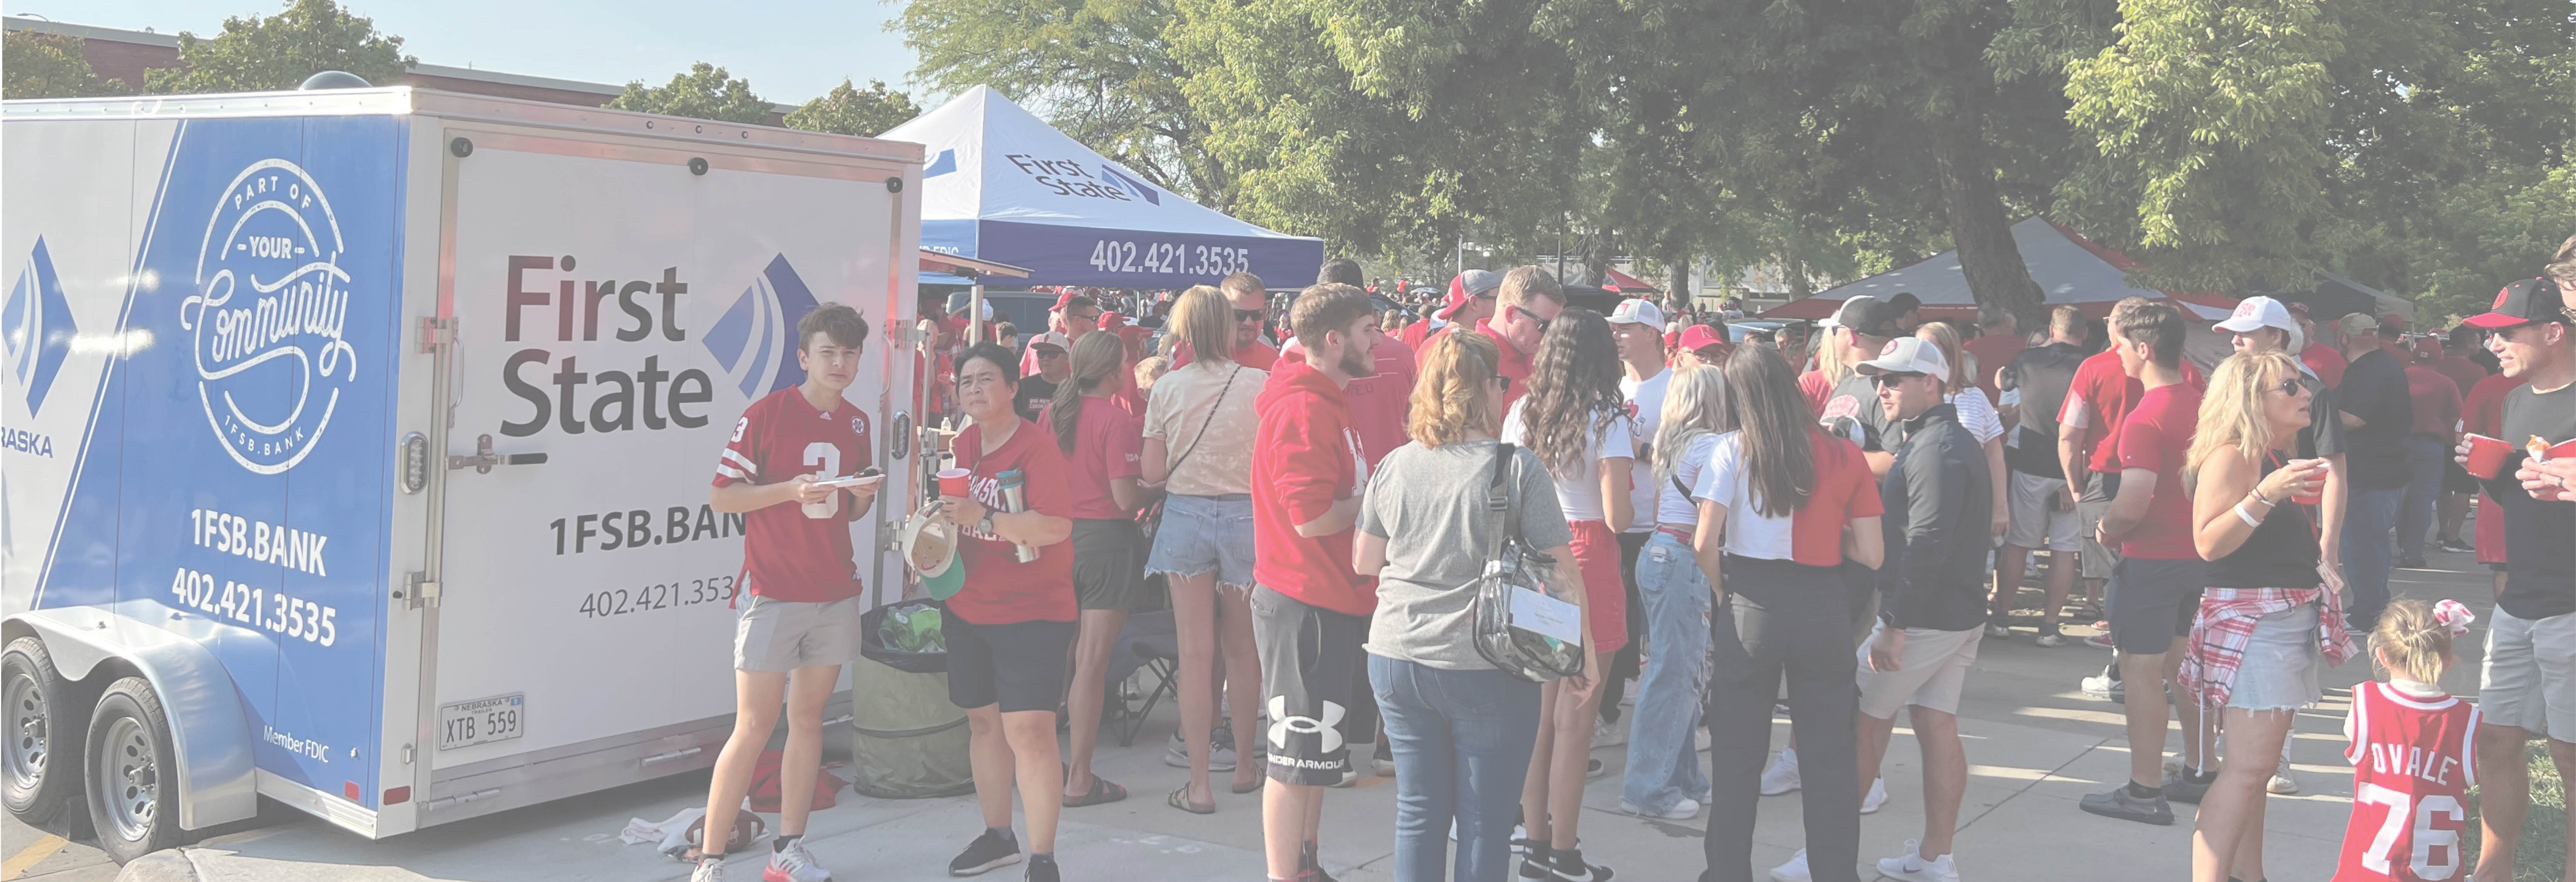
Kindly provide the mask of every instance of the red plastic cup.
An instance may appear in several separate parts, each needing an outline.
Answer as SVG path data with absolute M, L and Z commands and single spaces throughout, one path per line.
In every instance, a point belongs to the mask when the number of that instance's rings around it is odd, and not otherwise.
M 2572 439 L 2547 447 L 2540 459 L 2544 462 L 2570 458 L 2576 458 L 2576 439 Z
M 2482 480 L 2495 478 L 2512 446 L 2503 440 L 2473 433 L 2466 435 L 2470 446 L 2464 468 L 2469 474 Z
M 2318 465 L 2322 467 L 2317 477 L 2317 489 L 2303 493 L 2293 492 L 2291 501 L 2297 504 L 2305 506 L 2315 506 L 2321 504 L 2321 490 L 2324 482 L 2331 473 L 2331 461 L 2317 461 Z
M 940 495 L 948 497 L 965 498 L 969 496 L 968 483 L 971 471 L 961 468 L 951 468 L 935 473 Z

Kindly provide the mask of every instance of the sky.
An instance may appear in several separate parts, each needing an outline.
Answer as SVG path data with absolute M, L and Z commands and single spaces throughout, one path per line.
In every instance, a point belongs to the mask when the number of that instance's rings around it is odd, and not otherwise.
M 746 80 L 764 100 L 794 104 L 821 95 L 848 76 L 864 88 L 871 77 L 903 90 L 916 58 L 897 35 L 881 28 L 900 8 L 871 0 L 741 0 L 726 3 L 632 0 L 340 0 L 352 14 L 372 19 L 379 32 L 404 38 L 403 51 L 426 63 L 618 85 L 640 79 L 658 86 L 697 61 L 711 62 Z M 219 33 L 225 17 L 273 14 L 286 5 L 278 0 L 9 0 L 0 10 L 11 16 L 33 12 L 54 21 L 171 34 L 189 30 L 203 37 Z M 915 89 L 916 103 L 931 104 Z

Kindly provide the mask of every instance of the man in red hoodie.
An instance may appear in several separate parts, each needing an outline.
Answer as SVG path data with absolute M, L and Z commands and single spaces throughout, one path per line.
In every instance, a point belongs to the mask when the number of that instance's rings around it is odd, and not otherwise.
M 1380 335 L 1370 302 L 1358 288 L 1339 283 L 1309 286 L 1291 307 L 1290 322 L 1307 364 L 1264 388 L 1255 406 L 1260 419 L 1254 446 L 1251 485 L 1256 543 L 1255 586 L 1250 599 L 1268 717 L 1268 785 L 1264 797 L 1264 828 L 1268 876 L 1275 880 L 1312 880 L 1319 872 L 1315 848 L 1324 788 L 1341 780 L 1349 768 L 1347 719 L 1375 599 L 1374 580 L 1356 575 L 1351 558 L 1352 532 L 1367 477 L 1362 448 L 1344 392 L 1351 381 L 1377 372 L 1371 352 Z

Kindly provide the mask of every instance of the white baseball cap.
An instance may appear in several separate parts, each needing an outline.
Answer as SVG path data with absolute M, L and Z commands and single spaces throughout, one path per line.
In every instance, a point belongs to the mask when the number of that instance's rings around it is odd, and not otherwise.
M 1878 358 L 1858 363 L 1853 368 L 1862 375 L 1875 375 L 1883 373 L 1924 373 L 1946 381 L 1950 378 L 1950 366 L 1939 347 L 1919 337 L 1898 337 L 1886 345 Z
M 1608 318 L 1609 323 L 1640 324 L 1655 328 L 1662 328 L 1666 321 L 1666 317 L 1661 309 L 1650 300 L 1635 298 L 1620 301 Z
M 2228 318 L 2214 325 L 2214 330 L 2238 333 L 2246 333 L 2265 327 L 2277 328 L 2295 334 L 2298 329 L 2297 323 L 2280 301 L 2264 296 L 2255 296 L 2242 299 Z

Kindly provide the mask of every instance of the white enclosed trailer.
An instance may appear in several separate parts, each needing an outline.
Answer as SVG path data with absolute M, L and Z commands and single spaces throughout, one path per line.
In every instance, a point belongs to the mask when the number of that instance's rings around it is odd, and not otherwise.
M 863 409 L 891 488 L 915 487 L 914 324 L 921 148 L 908 144 L 405 88 L 6 103 L 0 321 L 7 373 L 0 390 L 0 606 L 6 632 L 6 807 L 33 821 L 86 809 L 119 860 L 175 842 L 183 831 L 250 817 L 264 795 L 374 838 L 710 765 L 730 726 L 732 602 L 742 562 L 742 520 L 707 508 L 715 462 L 747 403 L 800 380 L 793 323 L 820 301 L 853 305 L 873 324 L 866 368 L 846 396 Z M 901 490 L 856 524 L 860 574 L 873 589 L 902 585 L 897 556 L 883 553 Z

